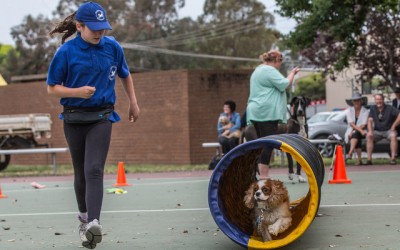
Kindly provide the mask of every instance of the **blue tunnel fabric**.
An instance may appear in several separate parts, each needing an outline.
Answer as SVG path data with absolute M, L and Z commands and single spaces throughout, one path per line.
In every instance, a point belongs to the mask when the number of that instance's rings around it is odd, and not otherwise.
M 235 158 L 239 156 L 243 155 L 247 152 L 267 146 L 277 149 L 281 148 L 281 142 L 276 140 L 266 139 L 261 138 L 257 140 L 240 145 L 235 148 L 226 154 L 220 161 L 217 165 L 212 174 L 209 185 L 208 192 L 209 193 L 208 200 L 211 213 L 216 223 L 223 232 L 232 240 L 243 247 L 247 247 L 250 236 L 244 233 L 238 228 L 234 225 L 228 222 L 223 212 L 224 208 L 220 199 L 218 191 L 219 191 L 219 183 L 224 172 L 230 165 Z

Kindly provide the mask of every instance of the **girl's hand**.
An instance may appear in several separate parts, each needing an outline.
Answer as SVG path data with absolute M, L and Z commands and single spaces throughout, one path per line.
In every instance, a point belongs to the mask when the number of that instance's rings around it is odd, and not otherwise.
M 79 90 L 80 94 L 79 97 L 86 99 L 87 99 L 91 98 L 94 94 L 96 90 L 96 88 L 92 86 L 82 86 L 84 87 L 80 87 Z
M 137 118 L 138 119 L 140 112 L 140 110 L 137 104 L 130 104 L 129 107 L 129 121 L 132 122 L 136 122 Z

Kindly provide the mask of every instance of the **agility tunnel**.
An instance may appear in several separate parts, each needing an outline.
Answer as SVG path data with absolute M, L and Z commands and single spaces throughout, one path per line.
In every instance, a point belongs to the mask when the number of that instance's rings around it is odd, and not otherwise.
M 216 223 L 222 232 L 232 240 L 238 244 L 249 249 L 273 249 L 282 247 L 291 243 L 300 237 L 307 229 L 314 219 L 319 208 L 321 195 L 321 187 L 323 183 L 325 173 L 324 166 L 321 155 L 315 146 L 306 139 L 300 136 L 293 134 L 284 134 L 265 137 L 239 145 L 224 156 L 213 171 L 210 181 L 208 191 L 208 200 L 211 213 Z M 264 243 L 261 238 L 253 235 L 253 227 L 251 215 L 251 210 L 245 207 L 243 199 L 246 191 L 250 185 L 256 178 L 256 172 L 257 160 L 262 151 L 266 147 L 280 150 L 288 153 L 300 164 L 303 171 L 308 177 L 309 188 L 307 194 L 299 199 L 290 202 L 290 206 L 292 214 L 292 224 L 287 230 L 276 236 L 272 236 L 272 240 Z

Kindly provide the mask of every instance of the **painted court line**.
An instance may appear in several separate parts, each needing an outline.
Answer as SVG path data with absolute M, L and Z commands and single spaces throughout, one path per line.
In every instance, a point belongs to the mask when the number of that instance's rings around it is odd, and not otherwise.
M 138 210 L 121 210 L 107 211 L 103 211 L 101 212 L 105 214 L 124 213 L 143 213 L 166 212 L 181 212 L 204 211 L 209 211 L 209 208 L 189 208 L 187 209 L 160 209 Z M 67 215 L 76 214 L 76 212 L 57 212 L 53 213 L 28 213 L 4 214 L 0 214 L 0 217 L 8 217 L 29 216 L 40 216 L 63 215 Z M 393 203 L 391 204 L 359 204 L 337 205 L 322 205 L 319 207 L 366 207 L 389 206 L 400 206 L 400 203 Z
M 166 185 L 183 184 L 200 183 L 205 182 L 209 182 L 209 179 L 202 179 L 200 180 L 192 180 L 176 181 L 170 182 L 172 181 L 165 182 L 143 183 L 139 183 L 129 182 L 128 180 L 128 183 L 132 184 L 132 187 L 139 186 L 153 186 Z M 45 191 L 46 191 L 68 190 L 73 189 L 73 185 L 68 187 L 54 187 L 48 188 L 48 187 L 41 189 L 40 188 L 40 192 Z M 7 190 L 7 193 L 24 192 L 39 192 L 39 191 L 38 189 L 30 188 L 25 188 L 21 189 Z M 110 182 L 108 181 L 104 183 L 106 184 L 113 183 L 115 182 Z M 4 186 L 3 189 L 4 191 Z

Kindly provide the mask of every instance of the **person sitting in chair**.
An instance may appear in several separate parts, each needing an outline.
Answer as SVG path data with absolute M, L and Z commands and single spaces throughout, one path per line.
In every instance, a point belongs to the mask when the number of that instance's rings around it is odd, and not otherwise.
M 372 165 L 372 155 L 374 143 L 382 139 L 386 139 L 390 140 L 390 146 L 391 158 L 390 165 L 396 165 L 397 139 L 397 135 L 396 126 L 400 124 L 400 114 L 398 109 L 390 105 L 386 105 L 384 102 L 384 98 L 382 94 L 375 94 L 375 101 L 376 105 L 371 105 L 368 121 L 367 146 L 367 155 L 368 153 L 367 165 Z
M 350 141 L 350 149 L 346 157 L 347 159 L 351 159 L 354 151 L 356 151 L 357 155 L 357 160 L 355 165 L 362 165 L 361 157 L 362 153 L 361 143 L 363 138 L 365 138 L 367 131 L 366 132 L 369 111 L 363 106 L 367 104 L 367 97 L 363 97 L 360 93 L 355 93 L 350 99 L 346 99 L 346 103 L 350 106 L 346 111 L 346 117 L 348 125 L 344 138 L 347 145 Z
M 241 124 L 240 120 L 241 120 L 239 113 L 235 112 L 236 106 L 235 102 L 229 100 L 224 102 L 223 110 L 224 112 L 220 114 L 217 125 L 218 137 L 219 142 L 221 146 L 222 152 L 224 154 L 228 153 L 232 149 L 238 145 L 240 136 L 229 136 L 230 134 L 234 135 L 236 131 L 240 130 Z M 224 123 L 225 120 L 229 122 Z

